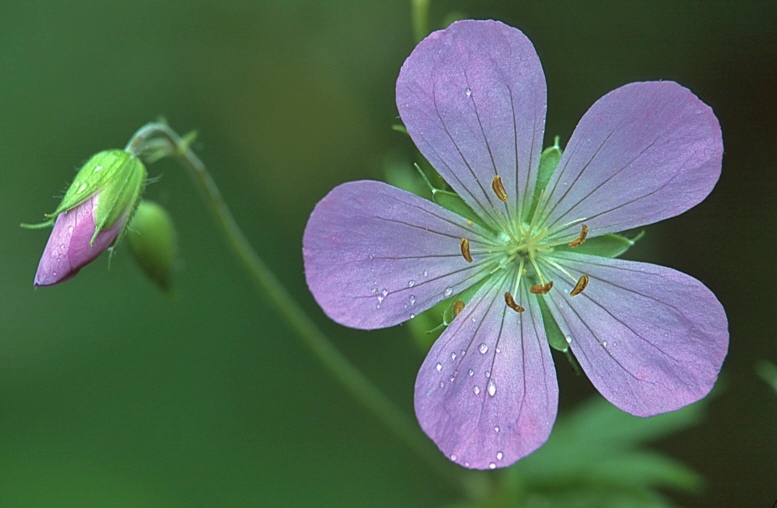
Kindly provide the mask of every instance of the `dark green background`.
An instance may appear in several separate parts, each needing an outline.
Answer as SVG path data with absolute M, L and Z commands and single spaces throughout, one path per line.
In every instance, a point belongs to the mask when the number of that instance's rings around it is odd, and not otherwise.
M 52 210 L 78 164 L 100 149 L 122 147 L 137 128 L 163 113 L 178 131 L 199 130 L 198 149 L 253 244 L 333 341 L 410 415 L 415 372 L 423 356 L 403 328 L 369 333 L 344 329 L 327 321 L 305 288 L 300 241 L 308 213 L 330 188 L 346 180 L 383 177 L 385 159 L 413 160 L 412 144 L 389 128 L 395 118 L 394 84 L 400 66 L 414 46 L 408 1 L 57 1 L 29 0 L 0 6 L 0 310 L 0 506 L 150 506 L 341 505 L 429 506 L 454 501 L 453 493 L 379 422 L 358 405 L 320 367 L 237 266 L 186 175 L 174 163 L 162 162 L 149 169 L 160 181 L 148 187 L 147 196 L 164 204 L 177 222 L 182 252 L 177 301 L 171 303 L 144 280 L 124 249 L 113 260 L 110 272 L 103 257 L 65 285 L 34 290 L 31 283 L 47 234 L 17 228 Z M 757 359 L 777 360 L 775 329 L 777 185 L 774 147 L 777 131 L 777 10 L 775 2 L 495 2 L 437 2 L 432 5 L 432 25 L 438 27 L 451 9 L 476 18 L 497 18 L 523 30 L 533 40 L 545 67 L 549 92 L 548 143 L 556 133 L 566 142 L 577 120 L 598 97 L 629 81 L 672 78 L 689 87 L 718 113 L 726 147 L 722 178 L 709 199 L 685 215 L 653 227 L 632 256 L 690 272 L 716 292 L 729 314 L 732 346 L 705 423 L 657 446 L 703 473 L 708 481 L 701 497 L 677 497 L 684 505 L 769 507 L 777 498 L 777 395 L 753 373 Z M 558 360 L 562 415 L 596 391 Z

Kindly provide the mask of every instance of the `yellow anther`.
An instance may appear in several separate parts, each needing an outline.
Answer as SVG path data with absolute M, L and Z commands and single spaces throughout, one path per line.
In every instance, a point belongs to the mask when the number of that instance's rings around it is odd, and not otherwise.
M 582 275 L 570 293 L 570 296 L 575 296 L 581 293 L 586 288 L 589 281 L 589 276 L 585 275 Z
M 530 287 L 530 292 L 533 294 L 545 294 L 549 292 L 553 286 L 553 282 L 551 281 L 544 284 L 540 284 L 534 285 Z
M 460 247 L 461 253 L 464 258 L 467 262 L 472 263 L 473 259 L 470 252 L 469 240 L 463 237 L 460 241 Z
M 510 292 L 505 292 L 504 297 L 505 301 L 508 307 L 517 312 L 521 313 L 525 311 L 524 307 L 517 304 L 514 299 Z
M 588 228 L 586 224 L 582 224 L 581 229 L 579 236 L 568 244 L 571 247 L 577 247 L 581 245 L 585 240 L 587 236 L 588 232 Z
M 500 200 L 506 203 L 508 200 L 508 196 L 506 191 L 502 182 L 501 176 L 499 174 L 493 178 L 491 186 L 494 192 Z
M 456 300 L 453 305 L 453 312 L 454 318 L 458 316 L 460 312 L 464 309 L 465 303 L 461 300 Z

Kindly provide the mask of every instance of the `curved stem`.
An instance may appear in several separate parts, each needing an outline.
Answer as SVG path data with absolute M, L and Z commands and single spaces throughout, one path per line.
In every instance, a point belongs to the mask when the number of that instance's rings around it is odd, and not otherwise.
M 455 488 L 463 490 L 465 495 L 476 496 L 481 487 L 470 482 L 459 468 L 447 462 L 420 431 L 418 427 L 335 347 L 298 305 L 252 247 L 238 226 L 225 203 L 219 190 L 203 163 L 188 147 L 191 137 L 182 138 L 169 127 L 161 123 L 150 123 L 138 130 L 126 147 L 127 151 L 137 155 L 149 155 L 153 161 L 166 155 L 175 156 L 192 175 L 230 245 L 261 291 L 275 306 L 290 328 L 294 330 L 324 367 L 359 401 L 388 426 L 403 442 Z

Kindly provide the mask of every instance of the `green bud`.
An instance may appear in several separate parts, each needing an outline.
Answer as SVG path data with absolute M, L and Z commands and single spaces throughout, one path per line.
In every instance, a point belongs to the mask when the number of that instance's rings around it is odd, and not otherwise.
M 135 214 L 128 228 L 127 243 L 134 258 L 146 275 L 164 291 L 167 292 L 171 289 L 173 268 L 177 255 L 177 246 L 176 235 L 172 220 L 161 205 L 144 199 L 138 206 Z

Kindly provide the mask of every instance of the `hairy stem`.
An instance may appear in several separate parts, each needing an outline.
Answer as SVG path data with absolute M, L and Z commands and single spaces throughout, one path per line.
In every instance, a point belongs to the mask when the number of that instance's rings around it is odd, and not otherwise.
M 153 161 L 165 156 L 175 156 L 192 175 L 204 198 L 226 238 L 227 242 L 251 276 L 260 292 L 274 305 L 289 327 L 294 330 L 327 371 L 345 387 L 359 402 L 365 406 L 436 472 L 453 486 L 469 497 L 480 497 L 483 487 L 482 479 L 465 474 L 457 467 L 445 460 L 413 422 L 343 355 L 339 352 L 294 300 L 285 288 L 251 246 L 234 219 L 213 179 L 200 159 L 189 147 L 190 137 L 182 138 L 164 123 L 149 123 L 137 131 L 125 149 L 139 156 L 144 156 Z

